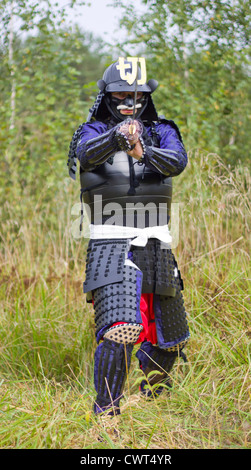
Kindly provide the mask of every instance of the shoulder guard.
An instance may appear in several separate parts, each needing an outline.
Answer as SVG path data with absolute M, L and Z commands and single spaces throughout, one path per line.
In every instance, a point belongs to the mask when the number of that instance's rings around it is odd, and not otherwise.
M 75 152 L 76 149 L 80 131 L 84 123 L 82 123 L 74 133 L 70 144 L 68 156 L 68 160 L 67 165 L 69 169 L 69 174 L 72 179 L 76 180 L 77 164 L 77 158 Z
M 175 123 L 175 122 L 171 120 L 168 120 L 164 117 L 166 116 L 161 115 L 159 116 L 158 117 L 158 122 L 161 123 L 166 123 L 170 125 L 177 133 L 180 141 L 183 143 L 183 141 L 178 127 Z

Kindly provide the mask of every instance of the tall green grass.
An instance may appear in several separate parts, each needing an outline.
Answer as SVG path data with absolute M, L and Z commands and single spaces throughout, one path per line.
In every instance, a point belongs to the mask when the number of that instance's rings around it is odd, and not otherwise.
M 186 350 L 189 363 L 177 362 L 172 373 L 173 387 L 171 393 L 165 392 L 149 406 L 149 402 L 138 394 L 138 384 L 142 376 L 137 364 L 135 347 L 124 395 L 121 416 L 112 419 L 96 418 L 91 411 L 95 394 L 93 383 L 93 358 L 96 345 L 92 307 L 86 303 L 82 290 L 85 268 L 86 241 L 74 239 L 71 234 L 72 215 L 71 208 L 78 201 L 79 189 L 77 185 L 63 178 L 56 186 L 42 188 L 40 200 L 21 199 L 13 193 L 12 199 L 1 207 L 0 251 L 0 448 L 134 448 L 138 449 L 229 448 L 249 448 L 250 418 L 250 235 L 249 231 L 250 209 L 250 173 L 240 165 L 233 170 L 225 166 L 218 156 L 191 152 L 188 169 L 174 181 L 174 202 L 180 203 L 180 242 L 175 252 L 185 285 L 184 294 L 191 334 L 191 338 Z M 113 432 L 114 425 L 120 434 L 115 438 Z

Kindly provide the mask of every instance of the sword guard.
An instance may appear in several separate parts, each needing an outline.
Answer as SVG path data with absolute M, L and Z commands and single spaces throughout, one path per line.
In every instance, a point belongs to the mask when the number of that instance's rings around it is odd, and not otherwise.
M 141 136 L 143 132 L 143 128 L 142 124 L 138 121 L 137 120 L 127 119 L 121 124 L 119 128 L 119 132 L 125 136 L 129 141 L 134 141 L 136 142 Z
M 130 124 L 129 127 L 128 131 L 129 129 L 129 134 L 131 135 L 135 134 L 136 130 L 136 125 L 135 124 Z

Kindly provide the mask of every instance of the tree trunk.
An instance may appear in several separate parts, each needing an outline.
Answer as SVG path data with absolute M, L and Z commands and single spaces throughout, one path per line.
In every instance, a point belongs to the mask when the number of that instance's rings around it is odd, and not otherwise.
M 10 107 L 11 111 L 10 120 L 10 124 L 9 128 L 10 130 L 14 129 L 15 125 L 15 118 L 16 96 L 16 89 L 15 74 L 14 70 L 13 51 L 13 39 L 14 35 L 13 20 L 14 13 L 13 12 L 13 3 L 12 1 L 11 6 L 10 24 L 9 35 L 9 64 L 10 68 L 11 84 L 11 90 Z

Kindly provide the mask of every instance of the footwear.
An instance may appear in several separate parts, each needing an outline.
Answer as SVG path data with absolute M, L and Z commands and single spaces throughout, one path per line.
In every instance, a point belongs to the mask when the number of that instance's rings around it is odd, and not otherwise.
M 95 401 L 93 408 L 95 415 L 99 415 L 103 414 L 106 416 L 113 416 L 120 415 L 120 410 L 119 406 L 114 405 L 102 406 L 104 407 L 99 406 Z
M 142 380 L 142 381 L 139 388 L 140 392 L 146 397 L 152 399 L 157 398 L 166 388 L 161 385 L 161 383 L 158 384 L 154 384 L 154 388 L 147 380 Z M 171 388 L 171 385 L 167 378 L 166 381 L 162 382 L 163 385 L 164 383 L 167 387 Z

